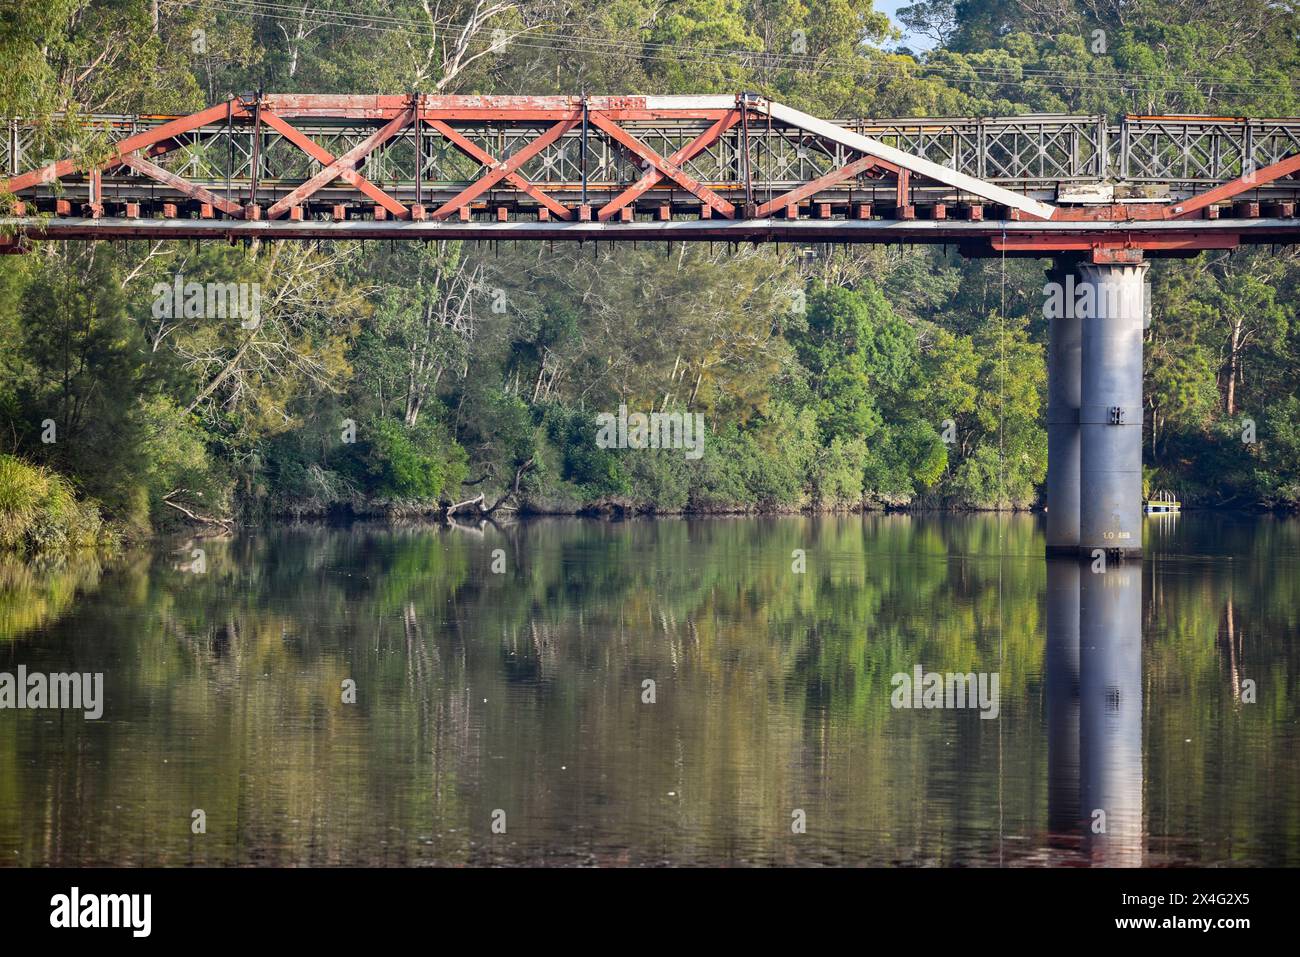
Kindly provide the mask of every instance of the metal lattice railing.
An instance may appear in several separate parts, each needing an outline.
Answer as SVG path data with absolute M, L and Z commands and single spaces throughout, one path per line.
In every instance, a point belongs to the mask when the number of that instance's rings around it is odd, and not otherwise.
M 1175 193 L 1221 183 L 1300 152 L 1300 120 L 1181 117 L 1132 117 L 1115 124 L 1093 116 L 1032 115 L 1006 118 L 932 118 L 840 121 L 836 124 L 981 180 L 1021 190 L 1047 190 L 1074 183 L 1162 184 Z M 310 176 L 318 166 L 279 134 L 265 127 L 257 135 L 246 121 L 235 125 L 212 123 L 177 137 L 179 144 L 160 164 L 212 189 L 245 190 L 251 182 L 255 156 L 258 182 L 274 195 L 278 186 Z M 755 190 L 782 189 L 823 175 L 847 162 L 845 148 L 804 131 L 759 124 L 746 132 L 735 127 L 682 166 L 692 177 L 713 184 L 737 184 L 744 177 L 747 138 L 750 174 Z M 417 155 L 421 161 L 419 180 L 433 190 L 472 181 L 483 168 L 427 126 L 418 133 L 406 129 L 366 159 L 366 176 L 378 185 L 404 192 L 415 185 Z M 69 154 L 69 142 L 45 135 L 40 127 L 10 119 L 0 144 L 0 169 L 9 177 L 33 170 Z M 553 187 L 576 183 L 583 179 L 582 132 L 570 130 L 520 168 L 530 181 Z M 607 138 L 587 136 L 585 175 L 591 189 L 633 182 L 644 167 Z M 461 134 L 501 161 L 538 136 L 549 124 L 482 121 L 457 126 Z M 164 124 L 170 117 L 96 116 L 85 119 L 80 149 L 88 156 L 110 143 Z M 683 148 L 708 127 L 706 120 L 661 120 L 626 124 L 627 130 L 666 157 Z M 376 129 L 373 122 L 312 119 L 295 124 L 302 132 L 338 156 L 360 143 Z M 104 177 L 105 189 L 143 181 L 141 174 L 123 167 Z

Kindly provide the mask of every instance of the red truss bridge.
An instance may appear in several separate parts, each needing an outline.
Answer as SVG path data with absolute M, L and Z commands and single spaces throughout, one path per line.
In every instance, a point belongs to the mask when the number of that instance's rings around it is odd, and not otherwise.
M 42 125 L 10 120 L 0 151 L 0 250 L 21 251 L 33 239 L 71 240 L 153 238 L 626 240 L 944 243 L 972 256 L 1080 253 L 1098 263 L 1140 262 L 1144 254 L 1181 255 L 1247 243 L 1289 243 L 1300 237 L 1295 211 L 1300 185 L 1300 119 L 1267 120 L 1195 116 L 1127 117 L 1119 124 L 1088 116 L 827 121 L 757 96 L 488 96 L 273 94 L 237 97 L 186 117 L 96 115 L 81 119 L 74 154 Z

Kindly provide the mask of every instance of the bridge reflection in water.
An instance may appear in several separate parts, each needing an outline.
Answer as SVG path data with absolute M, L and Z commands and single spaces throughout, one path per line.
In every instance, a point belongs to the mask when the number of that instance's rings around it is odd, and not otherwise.
M 1048 824 L 1055 845 L 1080 848 L 1093 866 L 1141 866 L 1144 862 L 1143 793 L 1141 563 L 1119 564 L 1094 572 L 1092 562 L 1063 559 L 1048 559 L 1046 671 L 1048 749 Z

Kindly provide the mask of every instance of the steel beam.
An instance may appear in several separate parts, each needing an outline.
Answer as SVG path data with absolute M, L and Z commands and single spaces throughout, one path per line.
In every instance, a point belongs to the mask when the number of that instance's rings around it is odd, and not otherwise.
M 731 110 L 697 138 L 668 157 L 668 162 L 675 166 L 684 163 L 717 141 L 720 136 L 740 121 L 741 113 L 735 110 Z M 664 171 L 655 166 L 639 180 L 602 207 L 596 216 L 599 221 L 608 220 L 619 210 L 659 183 L 665 176 Z
M 114 157 L 100 166 L 117 164 L 122 156 L 156 145 L 226 117 L 228 112 L 236 116 L 247 116 L 246 110 L 236 101 L 230 104 L 221 103 L 189 116 L 176 119 L 124 139 L 114 144 Z M 79 160 L 64 159 L 8 179 L 2 191 L 16 193 L 37 185 L 52 182 L 77 171 Z
M 1250 171 L 1236 179 L 1177 204 L 1170 211 L 1170 216 L 1185 218 L 1212 204 L 1226 201 L 1235 197 L 1244 192 L 1255 189 L 1300 171 L 1300 152 L 1281 161 L 1257 170 Z
M 490 169 L 506 166 L 442 120 L 430 120 L 428 125 L 440 133 L 450 142 L 466 155 Z M 504 179 L 556 215 L 565 220 L 573 219 L 573 211 L 537 187 L 518 173 L 516 166 L 505 173 Z
M 682 169 L 630 134 L 600 112 L 590 112 L 590 122 L 626 149 L 681 186 L 723 216 L 730 217 L 735 213 L 735 206 L 724 199 L 692 177 Z
M 277 131 L 286 139 L 324 167 L 330 167 L 339 160 L 333 153 L 321 146 L 280 117 L 267 110 L 261 110 L 260 120 Z M 363 194 L 400 218 L 405 218 L 410 215 L 407 207 L 376 186 L 361 174 L 352 170 L 351 184 Z
M 875 241 L 870 234 L 838 224 L 865 208 L 846 169 L 874 157 L 882 189 L 894 192 L 893 216 L 906 230 L 915 220 L 944 220 L 949 204 L 975 199 L 986 223 L 1077 223 L 1094 231 L 1064 236 L 1053 229 L 988 236 L 994 252 L 1028 256 L 1074 250 L 1093 253 L 1094 261 L 1121 262 L 1144 251 L 1180 255 L 1235 245 L 1235 232 L 1203 229 L 1222 215 L 1250 242 L 1288 241 L 1300 180 L 1300 119 L 1240 119 L 1217 117 L 1127 117 L 1113 130 L 1102 117 L 1066 116 L 827 121 L 750 94 L 686 96 L 479 96 L 259 94 L 255 101 L 233 100 L 186 117 L 95 116 L 81 120 L 85 128 L 123 137 L 104 161 L 76 157 L 25 170 L 36 127 L 11 121 L 0 191 L 19 193 L 32 210 L 76 202 L 100 212 L 99 181 L 108 195 L 141 204 L 145 218 L 203 190 L 257 198 L 254 204 L 273 221 L 312 197 L 343 210 L 348 223 L 369 219 L 378 205 L 385 220 L 405 218 L 408 204 L 470 225 L 480 213 L 476 197 L 491 188 L 511 218 L 546 213 L 546 221 L 569 220 L 577 207 L 597 208 L 596 221 L 630 228 L 614 238 L 633 238 L 638 214 L 710 220 L 734 219 L 738 209 L 757 220 L 791 209 L 807 201 L 831 228 L 819 241 Z M 403 170 L 412 137 L 418 163 L 424 156 L 418 133 L 403 129 L 408 118 L 437 130 L 458 150 L 488 169 L 476 182 L 443 154 L 433 157 L 433 173 Z M 159 190 L 134 175 L 102 175 L 136 153 L 148 160 L 180 148 L 189 152 L 186 170 L 133 166 L 164 186 Z M 579 118 L 586 119 L 581 145 L 568 127 L 540 148 L 517 150 L 522 129 Z M 324 166 L 305 182 L 293 150 L 262 151 L 261 130 L 270 128 Z M 394 165 L 382 165 L 384 190 L 356 170 L 367 154 L 382 150 Z M 668 207 L 648 192 L 657 187 L 682 188 Z M 629 179 L 625 152 L 651 167 Z M 1105 225 L 1129 230 L 1100 244 L 1095 234 Z M 1152 230 L 1173 221 L 1197 228 L 1164 235 Z M 1266 201 L 1223 206 L 1250 189 Z M 1275 230 L 1254 228 L 1260 210 L 1278 222 Z M 932 234 L 892 233 L 890 238 L 932 242 Z M 757 240 L 788 238 L 787 232 L 749 232 Z M 988 245 L 965 243 L 962 251 L 987 256 Z M 208 210 L 238 217 L 224 206 L 204 202 Z M 713 234 L 682 234 L 683 238 L 712 240 Z M 875 211 L 890 215 L 888 203 L 874 202 Z M 582 145 L 579 171 L 571 155 Z
M 1130 233 L 1122 224 L 1025 223 L 960 220 L 803 219 L 789 220 L 776 218 L 609 222 L 515 221 L 510 222 L 353 219 L 344 222 L 228 219 L 162 219 L 110 217 L 95 219 L 62 215 L 53 217 L 0 217 L 0 224 L 33 239 L 110 239 L 143 238 L 207 239 L 250 238 L 293 240 L 412 240 L 457 239 L 504 241 L 655 241 L 957 244 L 966 256 L 996 256 L 995 244 L 1004 232 L 1022 231 L 1034 241 L 1032 257 L 1048 256 L 1056 249 L 1102 250 L 1110 243 L 1140 257 L 1144 243 L 1188 229 L 1190 224 L 1172 221 L 1146 226 L 1141 234 Z M 1268 244 L 1300 242 L 1300 219 L 1197 222 L 1194 231 L 1211 241 L 1221 232 L 1237 243 Z
M 273 204 L 268 211 L 268 218 L 273 219 L 283 215 L 292 207 L 300 204 L 334 179 L 340 179 L 356 187 L 360 174 L 354 169 L 367 156 L 413 119 L 414 109 L 408 109 L 391 120 L 383 127 L 370 135 L 364 141 L 330 163 L 287 196 Z
M 806 113 L 756 97 L 752 105 L 756 111 L 768 113 L 775 119 L 864 153 L 876 156 L 909 171 L 1040 219 L 1051 219 L 1055 209 L 1052 205 L 1029 199 L 1023 195 L 994 185 L 928 160 L 891 147 L 879 141 L 837 126 Z
M 239 205 L 217 196 L 204 188 L 191 183 L 135 154 L 126 154 L 121 156 L 119 162 L 133 169 L 202 203 L 209 204 L 231 215 L 238 215 L 241 211 Z
M 791 204 L 797 203 L 816 194 L 826 188 L 848 179 L 852 179 L 876 167 L 892 165 L 871 156 L 863 156 L 848 164 L 802 186 L 796 188 L 758 206 L 757 215 L 762 217 Z M 895 174 L 900 172 L 894 167 Z
M 557 122 L 533 141 L 515 153 L 506 162 L 494 164 L 486 173 L 436 210 L 431 218 L 435 220 L 445 219 L 468 205 L 475 198 L 493 187 L 496 183 L 514 173 L 529 159 L 581 122 L 581 115 L 574 115 Z

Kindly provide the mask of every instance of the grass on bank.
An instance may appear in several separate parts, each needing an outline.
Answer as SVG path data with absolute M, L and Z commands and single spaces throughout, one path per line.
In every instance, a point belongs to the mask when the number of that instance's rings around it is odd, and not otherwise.
M 104 520 L 97 502 L 78 498 L 70 481 L 48 469 L 27 463 L 13 456 L 0 455 L 0 552 L 15 552 L 29 555 L 66 553 L 86 549 L 115 547 L 120 543 L 116 531 Z

